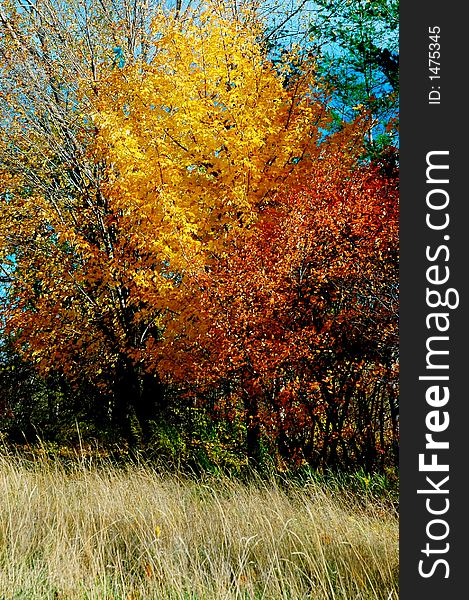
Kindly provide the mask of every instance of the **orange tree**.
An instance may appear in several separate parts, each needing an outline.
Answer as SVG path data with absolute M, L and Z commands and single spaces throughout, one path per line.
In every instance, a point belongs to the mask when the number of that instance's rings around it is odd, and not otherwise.
M 360 467 L 371 470 L 397 464 L 398 419 L 397 408 L 398 198 L 397 181 L 383 178 L 372 168 L 355 164 L 349 152 L 329 147 L 310 170 L 307 179 L 276 195 L 275 204 L 263 211 L 257 223 L 242 237 L 231 239 L 230 251 L 198 277 L 200 292 L 197 309 L 201 325 L 197 338 L 187 345 L 187 354 L 180 368 L 183 379 L 192 378 L 199 400 L 212 398 L 211 410 L 220 417 L 244 423 L 245 448 L 251 460 L 260 461 L 263 444 L 287 464 L 308 464 L 318 467 Z

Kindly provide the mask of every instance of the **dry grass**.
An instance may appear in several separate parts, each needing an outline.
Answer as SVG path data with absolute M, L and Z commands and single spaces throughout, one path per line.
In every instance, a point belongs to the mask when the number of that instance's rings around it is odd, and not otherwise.
M 79 463 L 67 471 L 56 461 L 29 462 L 13 457 L 0 457 L 0 599 L 5 600 L 69 599 L 122 600 L 153 599 L 230 600 L 372 599 L 397 600 L 398 530 L 397 516 L 376 501 L 360 505 L 353 498 L 321 489 L 316 485 L 281 487 L 272 482 L 247 485 L 225 478 L 202 481 L 158 473 L 145 466 L 90 468 Z

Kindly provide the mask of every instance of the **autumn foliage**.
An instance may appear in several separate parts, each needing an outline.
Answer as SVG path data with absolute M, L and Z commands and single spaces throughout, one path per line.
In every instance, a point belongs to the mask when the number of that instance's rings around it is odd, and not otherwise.
M 184 15 L 157 9 L 141 42 L 112 62 L 105 52 L 88 55 L 88 68 L 76 69 L 73 59 L 62 67 L 75 77 L 66 101 L 60 77 L 46 80 L 54 52 L 48 50 L 45 24 L 32 60 L 45 60 L 43 87 L 56 96 L 37 113 L 37 128 L 19 107 L 22 87 L 30 85 L 11 64 L 13 49 L 26 34 L 17 13 L 4 30 L 8 44 L 6 76 L 14 83 L 15 97 L 2 96 L 12 117 L 1 131 L 11 150 L 25 156 L 27 170 L 8 159 L 1 159 L 2 216 L 0 220 L 1 259 L 10 277 L 5 315 L 6 333 L 15 339 L 17 349 L 44 377 L 58 372 L 76 386 L 93 385 L 110 406 L 112 418 L 129 437 L 134 416 L 149 437 L 151 420 L 165 417 L 172 403 L 188 404 L 203 411 L 213 420 L 237 421 L 245 436 L 245 451 L 254 461 L 271 452 L 287 463 L 379 467 L 397 440 L 397 184 L 360 161 L 363 139 L 370 125 L 365 115 L 331 133 L 327 98 L 315 75 L 314 59 L 295 48 L 274 66 L 261 40 L 263 27 L 249 10 L 229 18 L 220 3 L 207 2 L 205 8 Z
M 357 168 L 344 176 L 340 162 L 334 175 L 334 155 L 329 155 L 328 162 L 312 169 L 308 183 L 299 183 L 276 197 L 275 205 L 265 210 L 248 234 L 231 240 L 230 251 L 223 260 L 214 261 L 198 279 L 201 292 L 198 297 L 201 330 L 188 351 L 194 362 L 181 363 L 182 379 L 195 374 L 206 398 L 211 387 L 225 386 L 228 392 L 216 401 L 216 410 L 226 417 L 245 420 L 250 453 L 259 455 L 261 438 L 274 443 L 283 458 L 329 465 L 362 462 L 368 468 L 383 458 L 380 453 L 397 441 L 397 262 L 398 204 L 396 182 L 384 180 L 368 167 Z

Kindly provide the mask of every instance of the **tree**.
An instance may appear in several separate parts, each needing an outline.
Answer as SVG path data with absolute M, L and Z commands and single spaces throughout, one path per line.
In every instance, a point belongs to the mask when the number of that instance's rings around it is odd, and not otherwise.
M 77 6 L 72 27 L 31 4 L 28 13 L 11 9 L 8 17 L 2 12 L 5 65 L 2 73 L 5 122 L 2 133 L 7 151 L 1 156 L 3 203 L 0 235 L 3 257 L 11 257 L 14 268 L 6 314 L 6 331 L 16 334 L 17 346 L 44 375 L 57 370 L 74 382 L 93 382 L 114 393 L 112 409 L 116 421 L 130 437 L 131 414 L 135 413 L 143 427 L 157 410 L 165 411 L 160 364 L 171 357 L 176 338 L 189 334 L 192 318 L 184 319 L 196 293 L 188 283 L 190 274 L 202 272 L 209 258 L 223 255 L 229 239 L 238 230 L 250 226 L 277 189 L 322 157 L 320 142 L 330 120 L 315 84 L 312 61 L 302 63 L 292 54 L 280 68 L 273 68 L 257 38 L 261 30 L 248 10 L 235 21 L 215 3 L 181 17 L 179 11 L 156 10 L 149 29 L 130 30 L 126 19 L 117 27 L 104 8 L 95 14 Z M 293 63 L 296 72 L 283 85 Z M 352 148 L 358 137 L 350 135 L 347 142 Z
M 95 94 L 94 86 L 102 75 L 123 59 L 146 53 L 146 37 L 151 13 L 149 3 L 130 3 L 126 0 L 112 4 L 92 2 L 46 0 L 40 3 L 26 2 L 2 2 L 0 9 L 0 48 L 2 63 L 0 74 L 0 112 L 1 116 L 0 173 L 2 197 L 1 259 L 14 267 L 7 282 L 8 290 L 7 325 L 21 347 L 35 363 L 41 347 L 34 354 L 28 339 L 28 320 L 22 321 L 21 310 L 38 311 L 37 301 L 58 325 L 57 311 L 70 311 L 76 294 L 91 300 L 75 272 L 79 270 L 79 265 L 70 248 L 59 242 L 50 219 L 51 212 L 63 225 L 70 219 L 78 229 L 83 226 L 96 241 L 103 232 L 100 228 L 101 208 L 99 201 L 104 165 L 97 162 L 87 153 L 96 136 L 89 119 L 90 99 L 80 91 L 80 81 L 90 81 L 90 96 Z M 75 368 L 67 363 L 68 341 L 73 334 L 63 321 L 64 335 L 44 336 L 43 343 L 50 344 L 49 353 L 55 353 L 55 359 L 42 364 L 41 371 L 47 378 L 64 356 L 64 371 L 76 378 L 82 362 L 86 366 L 78 377 L 87 380 L 91 371 L 98 373 L 102 362 L 106 363 L 107 355 L 92 354 L 99 345 L 100 335 L 90 331 L 81 338 L 82 349 L 89 345 L 90 352 L 75 352 Z M 40 340 L 46 325 L 39 326 L 34 335 Z M 53 291 L 62 288 L 62 297 Z M 60 264 L 61 274 L 53 269 Z M 10 319 L 16 310 L 19 317 Z M 21 308 L 24 300 L 28 309 Z
M 398 45 L 399 9 L 399 0 L 351 0 L 343 1 L 317 0 L 310 23 L 312 49 L 318 59 L 318 72 L 331 87 L 338 122 L 353 119 L 356 112 L 362 109 L 369 111 L 373 115 L 374 127 L 369 129 L 367 135 L 367 156 L 381 166 L 385 173 L 392 174 L 397 168 L 399 82 L 399 49 Z
M 304 461 L 314 466 L 341 467 L 361 466 L 370 470 L 397 463 L 397 384 L 398 197 L 397 182 L 385 179 L 370 167 L 353 167 L 353 158 L 348 151 L 341 153 L 332 149 L 312 167 L 307 181 L 277 195 L 275 204 L 264 211 L 247 236 L 234 239 L 224 261 L 214 261 L 209 270 L 197 278 L 201 291 L 197 308 L 202 327 L 181 361 L 181 379 L 193 378 L 201 398 L 210 397 L 210 390 L 224 388 L 226 393 L 217 400 L 217 411 L 226 418 L 240 418 L 245 422 L 247 454 L 255 461 L 259 461 L 262 443 L 276 446 L 276 451 L 287 463 Z

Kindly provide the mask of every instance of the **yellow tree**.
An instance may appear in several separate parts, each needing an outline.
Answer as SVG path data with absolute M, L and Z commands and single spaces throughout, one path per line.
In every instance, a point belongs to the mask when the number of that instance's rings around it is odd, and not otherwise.
M 8 330 L 16 334 L 19 346 L 43 373 L 58 369 L 73 380 L 89 379 L 114 390 L 114 412 L 125 427 L 133 410 L 144 424 L 158 403 L 164 409 L 159 382 L 170 364 L 174 340 L 191 332 L 191 299 L 197 290 L 190 285 L 191 275 L 204 269 L 208 261 L 225 253 L 226 243 L 235 230 L 248 229 L 258 214 L 293 177 L 299 176 L 334 146 L 351 155 L 362 136 L 361 130 L 343 131 L 321 145 L 329 120 L 322 96 L 314 81 L 314 63 L 293 50 L 281 68 L 272 67 L 260 42 L 262 28 L 251 11 L 241 11 L 235 20 L 217 3 L 208 2 L 193 12 L 155 10 L 141 58 L 129 53 L 108 59 L 105 48 L 94 54 L 89 68 L 75 74 L 74 105 L 66 107 L 70 153 L 62 153 L 63 146 L 40 147 L 41 136 L 21 125 L 30 115 L 13 115 L 10 129 L 3 130 L 8 142 L 21 149 L 17 141 L 27 132 L 29 171 L 40 181 L 42 163 L 55 165 L 46 186 L 31 186 L 32 179 L 5 160 L 2 165 L 3 207 L 0 232 L 3 256 L 13 257 L 14 271 L 6 317 Z M 62 123 L 46 121 L 53 109 L 40 113 L 52 131 Z M 44 78 L 53 60 L 53 52 L 44 63 Z M 48 79 L 45 88 L 53 94 L 53 79 Z M 14 68 L 4 72 L 11 78 Z M 12 33 L 10 43 L 18 43 Z M 61 139 L 60 133 L 48 139 Z

